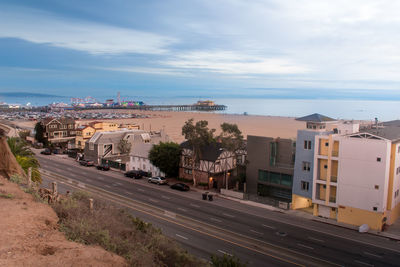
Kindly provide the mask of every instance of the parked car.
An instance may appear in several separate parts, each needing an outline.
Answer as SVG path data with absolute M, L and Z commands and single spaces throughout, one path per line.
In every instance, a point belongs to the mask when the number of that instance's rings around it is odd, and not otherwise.
M 92 160 L 88 160 L 82 159 L 80 160 L 79 161 L 80 165 L 88 167 L 90 166 L 94 166 L 94 162 Z
M 167 184 L 168 183 L 165 177 L 155 176 L 157 177 L 150 177 L 148 180 L 149 183 L 155 183 L 159 185 L 163 184 Z
M 50 149 L 46 148 L 44 150 L 40 152 L 40 154 L 47 155 L 51 155 L 52 154 Z
M 110 170 L 110 166 L 107 164 L 101 164 L 99 165 L 98 165 L 95 167 L 99 170 L 107 171 Z
M 171 190 L 172 189 L 183 191 L 189 191 L 190 189 L 191 188 L 187 185 L 182 183 L 177 183 L 170 186 Z
M 144 171 L 140 170 L 131 170 L 129 171 L 124 173 L 125 176 L 128 177 L 136 179 L 141 179 L 143 177 L 148 175 L 148 173 Z

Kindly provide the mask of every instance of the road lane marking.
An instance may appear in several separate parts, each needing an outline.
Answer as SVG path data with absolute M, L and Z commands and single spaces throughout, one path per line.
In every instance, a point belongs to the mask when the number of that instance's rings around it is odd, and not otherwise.
M 180 210 L 184 212 L 188 211 L 187 210 L 182 208 L 178 208 L 178 210 Z
M 305 245 L 304 245 L 300 243 L 296 244 L 301 247 L 302 247 L 313 250 L 315 248 Z
M 362 265 L 374 267 L 374 265 L 367 263 L 357 260 L 354 260 L 354 262 L 355 262 Z
M 175 213 L 168 211 L 164 211 L 164 216 L 169 217 L 175 219 L 176 217 L 176 213 Z
M 176 236 L 186 240 L 188 240 L 188 238 L 178 234 L 176 234 Z
M 125 191 L 126 194 L 133 195 L 133 193 L 131 192 Z
M 161 197 L 165 199 L 169 199 L 168 200 L 172 198 L 165 196 L 162 195 Z
M 190 203 L 190 206 L 197 207 L 195 208 L 200 208 L 200 206 L 192 203 Z
M 144 192 L 145 190 L 138 188 L 137 190 L 141 192 Z
M 122 186 L 122 183 L 117 182 L 114 184 L 116 184 L 120 186 Z
M 308 239 L 322 243 L 323 243 L 326 241 L 312 237 L 308 237 Z
M 268 228 L 273 229 L 277 229 L 275 227 L 263 224 L 262 225 L 262 226 Z
M 236 217 L 233 215 L 228 214 L 226 213 L 222 213 L 222 215 L 232 218 Z
M 115 187 L 119 186 L 118 183 L 114 183 L 111 185 Z
M 86 188 L 85 184 L 83 184 L 79 182 L 78 182 L 77 186 L 82 188 Z
M 262 235 L 264 234 L 262 233 L 251 229 L 250 231 L 257 234 Z
M 155 203 L 158 203 L 159 201 L 152 198 L 149 198 L 148 200 Z
M 213 221 L 219 222 L 223 222 L 221 220 L 214 218 L 209 218 Z
M 228 256 L 233 256 L 233 255 L 221 250 L 219 250 L 217 251 L 223 254 L 230 255 Z
M 369 255 L 375 257 L 382 258 L 382 256 L 367 252 L 362 252 L 366 255 Z

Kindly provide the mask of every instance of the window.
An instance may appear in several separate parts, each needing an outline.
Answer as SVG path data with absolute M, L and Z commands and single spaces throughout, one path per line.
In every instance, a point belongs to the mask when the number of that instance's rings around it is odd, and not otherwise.
M 379 189 L 379 185 L 375 185 L 374 189 L 375 187 L 375 189 Z
M 311 149 L 311 141 L 309 140 L 305 140 L 304 143 L 304 149 L 312 150 Z
M 377 207 L 373 207 L 373 211 L 377 211 Z
M 62 125 L 61 124 L 60 129 L 67 129 L 67 125 Z
M 73 129 L 73 127 L 74 129 L 73 124 L 69 124 L 68 127 L 69 129 Z
M 94 143 L 93 142 L 89 142 L 89 150 L 94 150 Z
M 395 198 L 397 198 L 399 195 L 399 190 L 396 190 L 395 194 Z
M 143 170 L 147 169 L 146 168 L 146 165 L 144 163 L 143 165 Z
M 309 189 L 309 182 L 303 181 L 301 181 L 301 190 L 306 191 L 310 190 Z
M 67 131 L 63 131 L 62 134 L 64 136 L 68 136 Z
M 329 145 L 329 143 L 327 142 L 325 142 L 325 146 L 328 147 Z
M 303 171 L 311 172 L 310 171 L 310 162 L 303 162 Z
M 397 151 L 399 154 L 400 152 L 400 146 L 398 146 Z
M 381 158 L 379 157 L 377 157 L 377 162 L 381 162 Z
M 49 128 L 56 129 L 57 127 L 57 125 L 55 124 L 51 124 L 53 125 L 49 125 Z
M 326 185 L 323 185 L 323 188 L 326 189 Z
M 400 167 L 396 168 L 396 174 L 399 174 L 400 172 Z
M 326 165 L 324 165 L 324 169 L 327 169 L 328 166 Z
M 184 173 L 188 174 L 192 174 L 192 170 L 190 169 L 186 169 L 185 168 Z

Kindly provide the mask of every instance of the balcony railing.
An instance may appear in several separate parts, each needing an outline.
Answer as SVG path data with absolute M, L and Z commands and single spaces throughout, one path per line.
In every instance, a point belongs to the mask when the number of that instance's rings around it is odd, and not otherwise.
M 338 157 L 339 152 L 334 150 L 332 152 L 332 156 L 337 157 Z
M 330 181 L 333 182 L 337 183 L 337 176 L 332 176 L 331 174 L 331 178 Z
M 330 197 L 329 200 L 329 202 L 334 203 L 336 203 L 336 197 Z

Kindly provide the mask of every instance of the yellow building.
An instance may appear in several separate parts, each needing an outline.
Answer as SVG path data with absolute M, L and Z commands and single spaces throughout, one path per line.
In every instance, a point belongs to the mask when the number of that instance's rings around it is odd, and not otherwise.
M 81 125 L 76 128 L 76 129 L 75 148 L 83 150 L 85 146 L 85 142 L 91 138 L 94 134 L 96 131 L 97 130 L 93 127 L 88 125 Z

